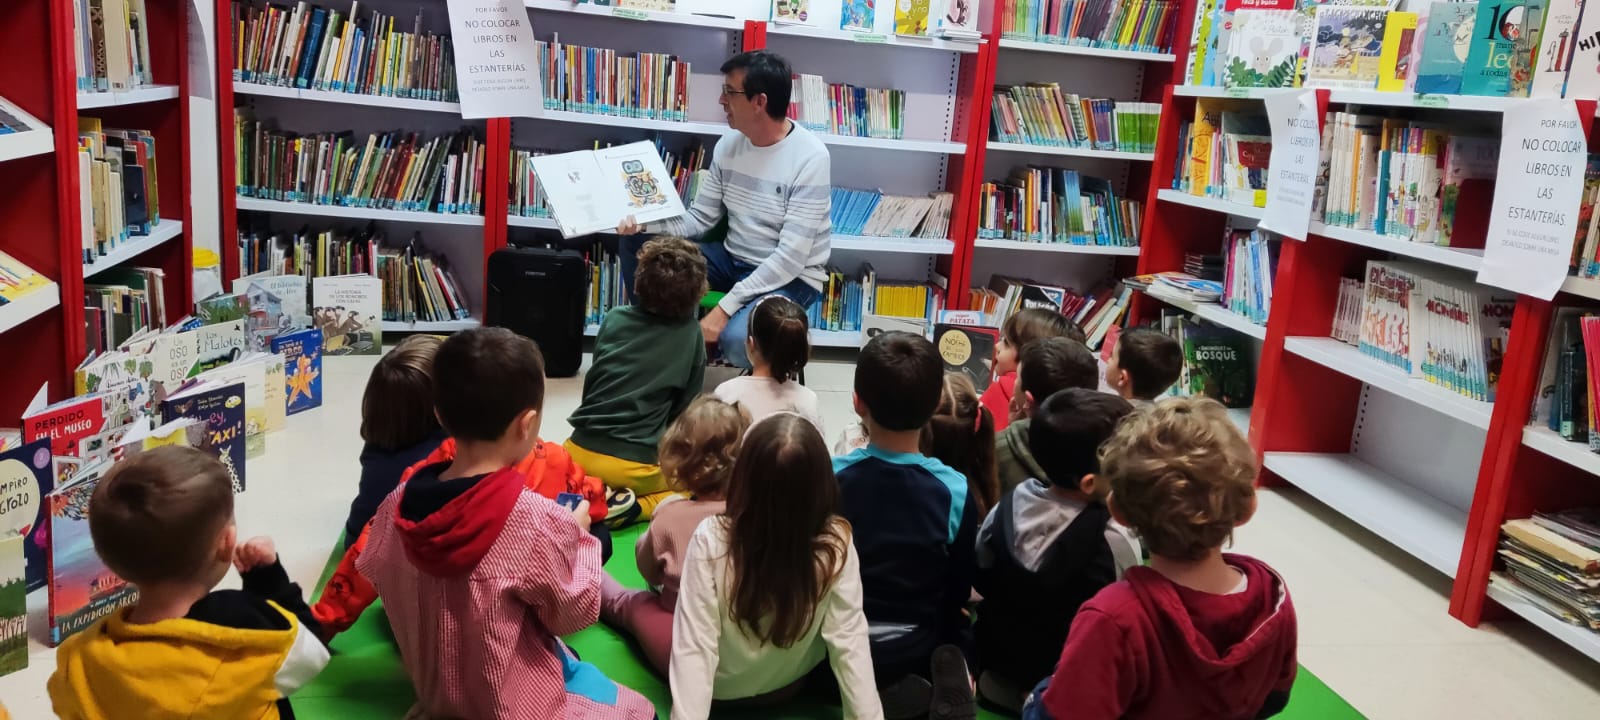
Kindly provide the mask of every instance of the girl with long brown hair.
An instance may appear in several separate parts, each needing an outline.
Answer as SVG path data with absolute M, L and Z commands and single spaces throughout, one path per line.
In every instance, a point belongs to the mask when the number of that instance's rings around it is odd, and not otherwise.
M 799 415 L 780 412 L 754 425 L 746 436 L 729 482 L 726 514 L 703 522 L 692 537 L 682 573 L 673 629 L 673 648 L 669 674 L 674 719 L 706 718 L 714 701 L 783 699 L 826 656 L 838 681 L 846 718 L 879 718 L 883 716 L 875 685 L 863 611 L 859 561 L 852 544 L 849 524 L 837 515 L 838 489 L 826 445 L 812 424 Z
M 946 373 L 940 400 L 935 413 L 923 430 L 921 445 L 923 454 L 938 459 L 967 478 L 969 493 L 974 500 L 980 520 L 999 502 L 1000 490 L 996 461 L 995 419 L 983 405 L 972 381 L 965 375 L 958 373 Z

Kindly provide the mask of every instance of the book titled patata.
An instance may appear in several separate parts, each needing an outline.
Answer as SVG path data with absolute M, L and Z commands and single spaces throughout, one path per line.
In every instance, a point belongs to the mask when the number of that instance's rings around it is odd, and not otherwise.
M 563 236 L 570 238 L 614 229 L 629 215 L 640 224 L 677 217 L 684 213 L 684 206 L 653 142 L 643 141 L 609 148 L 534 157 L 531 161 L 540 185 L 544 190 Z

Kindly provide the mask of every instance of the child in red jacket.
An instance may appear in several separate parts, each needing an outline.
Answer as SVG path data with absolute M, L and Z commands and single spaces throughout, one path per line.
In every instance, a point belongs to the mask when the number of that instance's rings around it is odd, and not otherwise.
M 1248 719 L 1268 717 L 1284 710 L 1296 674 L 1297 624 L 1284 580 L 1266 564 L 1253 558 L 1221 552 L 1234 528 L 1248 521 L 1257 507 L 1253 483 L 1258 471 L 1252 447 L 1228 419 L 1222 405 L 1210 399 L 1171 399 L 1129 416 L 1101 449 L 1102 476 L 1112 488 L 1107 503 L 1113 518 L 1136 531 L 1152 554 L 1148 567 L 1130 567 L 1121 581 L 1106 587 L 1080 607 L 1053 675 L 1040 684 L 1024 707 L 1023 720 L 1078 720 L 1083 718 Z
M 996 433 L 1003 431 L 1009 423 L 1012 399 L 1017 378 L 1018 358 L 1024 347 L 1034 340 L 1053 337 L 1067 337 L 1081 343 L 1085 341 L 1085 334 L 1075 323 L 1058 312 L 1045 308 L 1028 308 L 1012 314 L 1004 323 L 995 351 L 994 368 L 995 379 L 982 394 L 981 401 L 994 419 Z

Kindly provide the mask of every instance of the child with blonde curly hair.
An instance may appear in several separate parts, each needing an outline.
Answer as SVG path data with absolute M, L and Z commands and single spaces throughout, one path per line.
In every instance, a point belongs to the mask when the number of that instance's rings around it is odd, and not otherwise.
M 608 575 L 602 579 L 601 621 L 636 638 L 650 663 L 660 672 L 667 673 L 671 651 L 673 617 L 683 565 L 690 538 L 704 519 L 725 513 L 727 484 L 750 419 L 746 411 L 710 396 L 701 396 L 691 403 L 662 436 L 658 450 L 659 464 L 672 490 L 688 494 L 658 504 L 653 521 L 636 546 L 636 562 L 642 576 L 656 591 L 629 591 Z

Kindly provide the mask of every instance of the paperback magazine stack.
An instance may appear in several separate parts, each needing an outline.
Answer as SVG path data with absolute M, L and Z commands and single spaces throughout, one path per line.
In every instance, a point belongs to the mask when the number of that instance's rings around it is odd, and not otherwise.
M 150 54 L 150 31 L 146 0 L 71 0 L 73 15 L 73 46 L 78 91 L 84 92 L 126 91 L 153 84 Z
M 1561 621 L 1593 631 L 1600 631 L 1600 511 L 1592 507 L 1551 513 L 1535 512 L 1532 518 L 1509 520 L 1502 525 L 1497 552 L 1503 571 L 1491 581 Z
M 80 220 L 83 241 L 82 261 L 90 263 L 120 247 L 132 238 L 149 236 L 160 223 L 155 137 L 149 131 L 106 129 L 98 118 L 80 117 L 78 121 L 78 162 L 80 177 Z
M 303 2 L 291 5 L 257 4 L 236 1 L 231 4 L 234 51 L 234 80 L 264 85 L 447 102 L 458 101 L 453 52 L 449 33 L 424 32 L 421 9 L 412 20 L 410 32 L 396 28 L 397 17 L 374 11 L 362 13 L 358 2 L 353 2 L 348 13 Z
M 1264 207 L 1271 145 L 1270 128 L 1259 104 L 1231 99 L 1197 98 L 1194 120 L 1179 127 L 1179 146 L 1187 149 L 1183 162 L 1175 163 L 1174 189 L 1194 195 L 1214 198 L 1255 207 Z
M 427 139 L 418 133 L 393 131 L 359 138 L 349 131 L 301 135 L 272 129 L 241 111 L 236 111 L 234 140 L 237 158 L 236 185 L 239 196 L 298 203 L 434 213 L 481 215 L 485 144 L 474 129 L 465 129 Z
M 647 52 L 625 53 L 610 49 L 562 44 L 557 33 L 550 41 L 537 41 L 537 53 L 544 94 L 544 108 L 551 110 L 673 121 L 687 120 L 690 64 L 674 55 Z
M 1159 103 L 1121 102 L 1109 99 L 1080 98 L 1077 94 L 1062 93 L 1057 83 L 1037 83 L 1023 86 L 1002 86 L 995 89 L 992 107 L 992 139 L 1000 142 L 1143 153 L 1153 153 L 1157 134 L 1160 109 Z
M 1001 16 L 1001 38 L 1007 39 L 1147 52 L 1170 52 L 1179 14 L 1179 3 L 1171 0 L 1001 0 L 997 10 Z
M 1517 296 L 1512 293 L 1475 284 L 1470 275 L 1421 262 L 1377 260 L 1366 263 L 1357 346 L 1365 355 L 1464 396 L 1493 402 Z
M 968 308 L 979 313 L 982 326 L 1000 328 L 1017 311 L 1029 308 L 1046 308 L 1060 313 L 1084 329 L 1089 348 L 1098 348 L 1110 330 L 1121 320 L 1129 305 L 1132 291 L 1129 287 L 1106 284 L 1086 292 L 1003 275 L 992 275 L 987 287 L 970 289 Z
M 1313 203 L 1313 215 L 1328 225 L 1358 229 L 1408 241 L 1454 247 L 1482 247 L 1486 235 L 1498 162 L 1499 138 L 1450 133 L 1433 126 L 1398 118 L 1330 111 L 1324 127 L 1324 153 Z
M 1015 170 L 1008 180 L 983 183 L 980 189 L 978 239 L 1007 239 L 1026 242 L 1132 247 L 1138 245 L 1142 205 L 1140 201 L 1117 195 L 1111 181 L 1079 174 L 1076 170 L 1038 166 L 1027 166 Z
M 536 157 L 565 151 L 513 148 L 510 157 L 512 181 L 509 214 L 515 217 L 527 217 L 548 218 L 553 217 L 545 192 L 538 182 L 532 161 Z M 685 206 L 692 202 L 709 162 L 710 150 L 702 143 L 696 143 L 680 152 L 669 150 L 664 139 L 658 135 L 653 140 L 677 191 Z M 603 146 L 597 140 L 593 148 L 598 149 Z
M 820 75 L 796 74 L 793 78 L 793 86 L 788 112 L 788 118 L 813 131 L 837 135 L 883 139 L 902 139 L 904 135 L 903 113 L 906 100 L 906 93 L 900 90 L 865 88 L 842 83 L 828 83 Z
M 909 197 L 886 195 L 870 190 L 857 190 L 835 187 L 832 191 L 830 215 L 835 234 L 876 237 L 948 238 L 953 195 L 947 192 L 934 192 L 925 197 Z

